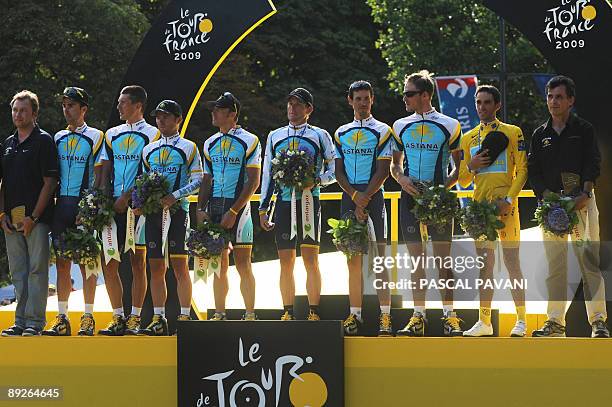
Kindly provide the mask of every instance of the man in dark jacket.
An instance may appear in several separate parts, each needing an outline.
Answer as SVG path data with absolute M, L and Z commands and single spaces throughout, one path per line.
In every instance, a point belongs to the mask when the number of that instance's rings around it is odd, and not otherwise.
M 0 209 L 1 225 L 5 234 L 10 273 L 16 292 L 17 305 L 14 326 L 2 331 L 2 336 L 38 336 L 46 324 L 45 317 L 48 290 L 49 234 L 53 208 L 53 195 L 57 185 L 58 169 L 57 152 L 55 144 L 49 134 L 39 128 L 36 122 L 38 114 L 39 104 L 36 94 L 29 91 L 23 91 L 16 94 L 11 101 L 12 119 L 17 131 L 5 140 L 2 146 L 2 162 L 0 176 L 2 183 L 0 190 Z
M 550 117 L 547 122 L 534 131 L 528 161 L 528 174 L 530 183 L 539 200 L 551 192 L 562 193 L 573 198 L 579 222 L 571 232 L 571 237 L 582 276 L 586 309 L 592 329 L 592 337 L 610 337 L 606 322 L 607 318 L 604 281 L 599 265 L 599 224 L 598 213 L 593 190 L 595 182 L 599 175 L 601 158 L 597 145 L 592 125 L 571 111 L 575 100 L 575 85 L 572 79 L 564 76 L 558 76 L 551 79 L 546 86 L 547 100 Z M 565 336 L 565 317 L 567 298 L 567 236 L 560 237 L 544 231 L 544 244 L 549 267 L 549 273 L 546 281 L 548 293 L 548 318 L 543 327 L 533 332 L 533 337 L 546 337 Z

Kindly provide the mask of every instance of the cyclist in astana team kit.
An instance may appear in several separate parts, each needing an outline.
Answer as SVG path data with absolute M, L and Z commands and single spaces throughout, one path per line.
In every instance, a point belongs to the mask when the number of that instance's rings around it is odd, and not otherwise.
M 62 104 L 63 112 L 68 125 L 66 129 L 57 132 L 54 138 L 57 146 L 60 169 L 60 179 L 52 228 L 52 236 L 55 249 L 61 249 L 61 236 L 67 229 L 76 227 L 76 219 L 78 211 L 78 204 L 82 193 L 88 188 L 99 185 L 101 181 L 101 167 L 104 133 L 86 124 L 84 118 L 89 106 L 89 96 L 82 88 L 68 87 L 63 91 Z M 58 314 L 50 329 L 42 331 L 42 335 L 53 336 L 71 336 L 71 328 L 68 316 L 68 299 L 72 288 L 71 275 L 71 261 L 57 256 L 56 264 L 57 268 Z M 93 308 L 97 279 L 97 275 L 91 275 L 87 280 L 84 266 L 81 265 L 85 306 L 85 311 L 81 318 L 78 335 L 94 335 L 95 323 L 93 316 Z
M 126 123 L 107 130 L 105 138 L 106 157 L 108 161 L 104 164 L 105 179 L 110 179 L 113 193 L 117 239 L 119 252 L 123 254 L 126 241 L 126 234 L 128 223 L 128 208 L 136 178 L 140 171 L 142 152 L 145 146 L 159 138 L 159 131 L 155 127 L 148 124 L 143 117 L 147 99 L 146 89 L 136 85 L 123 87 L 118 100 L 119 117 Z M 144 238 L 144 227 L 141 234 L 135 238 L 135 250 L 130 255 L 132 275 L 132 308 L 128 318 L 124 318 L 123 287 L 118 271 L 120 262 L 112 258 L 107 265 L 103 260 L 104 277 L 108 294 L 113 310 L 113 317 L 107 328 L 100 330 L 99 334 L 108 336 L 137 335 L 140 328 L 140 315 L 147 288 L 146 265 L 146 248 Z M 132 224 L 136 225 L 140 219 L 137 215 Z
M 171 264 L 177 283 L 177 292 L 180 305 L 180 314 L 177 319 L 181 321 L 189 320 L 192 295 L 192 286 L 188 266 L 188 256 L 185 244 L 186 233 L 189 223 L 189 202 L 186 198 L 198 190 L 202 177 L 202 169 L 200 156 L 196 144 L 179 135 L 179 127 L 183 119 L 182 107 L 176 102 L 171 100 L 162 100 L 151 114 L 155 118 L 162 137 L 146 146 L 142 154 L 143 172 L 157 172 L 166 178 L 168 187 L 166 194 L 160 201 L 168 216 L 170 223 L 165 241 L 163 234 L 163 210 L 146 216 L 145 236 L 147 244 L 147 258 L 149 262 L 151 274 L 150 288 L 154 314 L 151 323 L 139 333 L 151 336 L 168 336 L 168 327 L 165 315 L 165 306 L 167 298 L 167 289 L 165 277 L 167 265 Z M 166 264 L 166 255 L 169 260 Z
M 204 174 L 198 197 L 197 219 L 199 223 L 207 219 L 218 224 L 229 232 L 233 248 L 233 255 L 236 268 L 240 276 L 240 288 L 245 304 L 244 320 L 255 320 L 256 316 L 254 311 L 255 295 L 255 281 L 251 265 L 253 234 L 250 200 L 259 185 L 261 161 L 261 146 L 257 136 L 245 130 L 237 124 L 240 113 L 240 102 L 233 94 L 226 92 L 216 100 L 207 102 L 206 106 L 211 112 L 213 126 L 219 127 L 219 131 L 205 141 L 202 152 L 204 159 Z M 213 286 L 215 301 L 215 312 L 211 320 L 218 321 L 227 319 L 225 310 L 226 300 L 229 288 L 228 276 L 229 258 L 229 250 L 225 249 L 222 255 L 219 275 L 214 275 Z
M 400 203 L 400 222 L 402 233 L 410 255 L 416 257 L 426 255 L 425 247 L 426 233 L 432 238 L 434 256 L 444 258 L 450 256 L 453 227 L 452 222 L 443 228 L 427 228 L 419 222 L 411 211 L 415 204 L 415 198 L 425 188 L 431 185 L 444 185 L 449 188 L 457 182 L 460 158 L 459 143 L 461 135 L 461 128 L 458 121 L 436 111 L 430 104 L 434 90 L 434 82 L 428 71 L 421 71 L 405 77 L 403 98 L 407 111 L 415 113 L 407 117 L 397 120 L 393 125 L 397 151 L 393 152 L 392 175 L 402 187 Z M 412 336 L 423 336 L 426 322 L 425 307 L 426 290 L 420 288 L 418 282 L 426 277 L 421 261 L 412 275 L 415 286 L 413 290 L 414 304 L 414 312 L 406 327 L 396 333 L 399 335 Z M 462 331 L 459 319 L 453 310 L 453 294 L 451 289 L 441 291 L 443 306 L 443 331 L 446 336 L 462 336 Z M 453 274 L 451 268 L 440 267 L 440 279 L 453 279 Z M 448 170 L 451 152 L 455 169 L 448 175 Z
M 358 221 L 367 222 L 371 232 L 370 239 L 377 243 L 377 256 L 385 257 L 387 233 L 387 220 L 382 187 L 389 174 L 393 143 L 392 130 L 388 125 L 377 120 L 371 114 L 374 97 L 373 89 L 370 83 L 365 81 L 357 81 L 350 85 L 348 93 L 348 102 L 354 110 L 354 120 L 338 128 L 334 136 L 336 151 L 335 167 L 336 179 L 343 190 L 341 210 L 343 218 L 352 210 Z M 344 323 L 345 335 L 357 335 L 363 322 L 361 312 L 363 290 L 362 255 L 354 255 L 347 261 L 349 270 L 349 292 L 350 312 Z M 392 336 L 392 327 L 390 309 L 390 293 L 388 288 L 378 290 L 380 306 L 379 336 Z M 383 281 L 388 281 L 388 272 L 385 268 L 380 277 Z
M 293 309 L 295 293 L 295 285 L 293 273 L 296 255 L 296 246 L 299 241 L 301 254 L 307 274 L 306 288 L 310 307 L 308 320 L 320 320 L 318 309 L 321 289 L 321 278 L 318 261 L 320 234 L 320 205 L 319 200 L 320 186 L 335 182 L 334 167 L 334 147 L 331 137 L 327 131 L 311 125 L 307 122 L 314 109 L 313 95 L 305 88 L 296 88 L 288 95 L 287 104 L 288 125 L 270 132 L 266 144 L 261 191 L 262 197 L 259 208 L 260 226 L 267 231 L 274 230 L 281 267 L 280 286 L 284 309 L 282 320 L 294 320 Z M 307 186 L 303 189 L 310 189 L 313 199 L 313 208 L 308 219 L 302 209 L 302 191 L 296 191 L 296 235 L 292 236 L 292 218 L 291 209 L 292 189 L 284 186 L 278 188 L 273 224 L 270 218 L 270 205 L 275 189 L 271 162 L 279 151 L 288 150 L 305 150 L 315 158 L 316 168 L 314 185 Z M 306 228 L 302 226 L 309 218 L 314 227 Z

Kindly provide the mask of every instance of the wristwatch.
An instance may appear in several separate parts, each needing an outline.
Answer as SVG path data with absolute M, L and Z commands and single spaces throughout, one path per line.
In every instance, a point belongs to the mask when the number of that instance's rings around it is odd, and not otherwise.
M 512 198 L 508 196 L 507 195 L 504 199 L 504 202 L 505 200 L 508 204 L 512 204 Z
M 590 200 L 593 196 L 592 191 L 583 191 L 584 195 L 585 193 Z
M 39 221 L 40 217 L 37 217 L 32 215 L 30 216 L 29 216 L 36 225 Z

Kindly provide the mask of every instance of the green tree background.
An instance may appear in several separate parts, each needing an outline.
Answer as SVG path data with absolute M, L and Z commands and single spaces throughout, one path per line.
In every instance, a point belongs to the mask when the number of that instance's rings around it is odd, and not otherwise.
M 338 126 L 352 120 L 352 112 L 346 101 L 346 90 L 352 81 L 362 79 L 370 80 L 376 88 L 375 117 L 390 124 L 405 113 L 400 91 L 404 74 L 425 68 L 437 74 L 496 74 L 499 69 L 497 17 L 478 2 L 465 0 L 360 0 L 326 1 L 274 0 L 278 13 L 247 37 L 227 59 L 210 82 L 205 92 L 207 99 L 227 90 L 234 92 L 243 104 L 242 125 L 259 136 L 264 144 L 268 133 L 286 123 L 285 103 L 288 92 L 299 85 L 311 89 L 315 98 L 315 111 L 310 122 L 333 133 Z M 65 126 L 58 97 L 66 85 L 77 85 L 86 89 L 93 98 L 87 120 L 89 124 L 103 129 L 111 109 L 115 107 L 116 93 L 125 72 L 142 38 L 170 0 L 23 0 L 18 3 L 8 0 L 0 0 L 4 23 L 0 28 L 0 131 L 3 139 L 13 131 L 8 104 L 13 94 L 22 89 L 34 90 L 41 99 L 40 126 L 52 134 Z M 531 79 L 525 75 L 510 78 L 508 89 L 508 121 L 520 125 L 527 137 L 544 117 L 545 107 Z M 537 50 L 514 29 L 507 26 L 508 66 L 512 72 L 549 72 L 550 68 Z M 191 120 L 186 136 L 199 144 L 216 131 L 211 125 L 209 114 L 199 106 Z M 276 257 L 271 233 L 262 233 L 256 225 L 255 259 L 260 260 Z M 7 269 L 4 243 L 0 241 L 0 279 L 6 279 Z M 323 205 L 324 218 L 338 215 L 339 203 L 327 202 Z M 333 250 L 329 239 L 325 236 L 322 250 Z M 393 180 L 388 180 L 386 190 L 399 189 Z M 494 85 L 496 80 L 480 80 Z

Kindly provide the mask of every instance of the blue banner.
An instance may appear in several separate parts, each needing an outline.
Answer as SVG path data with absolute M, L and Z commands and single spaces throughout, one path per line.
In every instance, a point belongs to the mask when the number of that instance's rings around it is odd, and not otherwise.
M 555 76 L 555 74 L 533 74 L 533 79 L 539 92 L 542 96 L 542 97 L 546 98 L 546 93 L 545 89 L 546 85 L 551 78 Z

